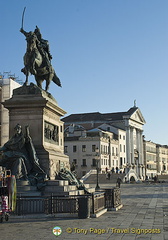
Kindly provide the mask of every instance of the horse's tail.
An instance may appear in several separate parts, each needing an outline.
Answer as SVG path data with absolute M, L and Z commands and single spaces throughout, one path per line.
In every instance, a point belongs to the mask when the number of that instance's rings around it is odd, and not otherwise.
M 54 75 L 52 81 L 60 87 L 62 87 L 60 80 L 57 76 L 55 72 L 54 71 Z

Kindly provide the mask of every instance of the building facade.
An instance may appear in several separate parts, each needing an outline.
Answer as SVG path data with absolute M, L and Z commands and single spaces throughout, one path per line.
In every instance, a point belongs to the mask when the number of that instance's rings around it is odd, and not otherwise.
M 119 164 L 118 149 L 119 147 L 118 140 L 114 138 L 114 134 L 97 128 L 89 130 L 85 130 L 82 126 L 73 124 L 69 126 L 65 129 L 65 152 L 69 157 L 71 166 L 75 164 L 75 169 L 78 177 L 81 177 L 91 170 L 95 170 L 98 168 L 100 172 L 105 172 L 114 168 L 114 170 L 119 169 Z
M 6 100 L 11 98 L 13 93 L 13 89 L 15 89 L 21 86 L 19 83 L 14 80 L 14 78 L 3 78 L 3 76 L 0 76 L 0 101 L 1 103 L 5 101 Z M 3 104 L 0 104 L 0 146 L 1 146 L 8 141 L 9 137 L 9 113 L 7 109 L 5 108 L 4 108 Z
M 168 174 L 168 146 L 166 145 L 164 145 L 156 144 L 157 154 L 157 173 L 160 175 Z
M 116 161 L 119 161 L 119 168 L 122 172 L 125 171 L 126 167 L 126 131 L 122 129 L 117 128 L 109 124 L 103 124 L 99 126 L 100 129 L 111 132 L 113 133 L 115 137 L 118 141 L 118 148 L 112 147 L 112 153 L 113 163 L 115 163 L 115 159 L 119 159 Z
M 157 145 L 154 143 L 150 141 L 145 141 L 144 139 L 144 160 L 146 168 L 145 171 L 145 176 L 147 176 L 147 178 L 152 178 L 157 175 L 158 171 L 157 156 Z
M 148 178 L 152 178 L 157 175 L 163 175 L 168 174 L 168 147 L 167 145 L 163 145 L 157 144 L 153 142 L 144 140 L 144 157 L 146 169 L 146 175 Z
M 129 180 L 133 175 L 138 179 L 145 179 L 145 166 L 144 162 L 143 141 L 143 125 L 145 124 L 145 120 L 139 108 L 135 106 L 131 108 L 127 112 L 109 113 L 102 114 L 98 112 L 92 113 L 77 114 L 73 114 L 62 119 L 65 124 L 65 128 L 73 124 L 79 125 L 88 131 L 94 128 L 101 127 L 109 131 L 110 131 L 110 127 L 117 132 L 118 136 L 118 141 L 120 141 L 118 148 L 118 166 L 122 168 L 127 173 L 132 172 L 128 176 Z

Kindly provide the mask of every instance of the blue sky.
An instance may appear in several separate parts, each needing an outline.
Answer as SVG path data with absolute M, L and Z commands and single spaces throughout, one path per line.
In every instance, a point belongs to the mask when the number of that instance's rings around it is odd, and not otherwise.
M 49 40 L 51 53 L 53 57 L 52 64 L 62 83 L 62 89 L 51 83 L 49 91 L 56 99 L 60 107 L 67 111 L 67 114 L 77 113 L 94 112 L 98 111 L 104 113 L 126 111 L 133 106 L 135 100 L 143 115 L 146 121 L 144 128 L 144 133 L 146 140 L 150 140 L 157 143 L 168 145 L 168 112 L 167 108 L 168 96 L 167 92 L 168 86 L 168 0 L 47 0 L 2 0 L 0 4 L 1 10 L 1 19 L 0 23 L 1 35 L 1 40 L 0 51 L 1 55 L 0 64 L 0 72 L 10 71 L 24 81 L 26 77 L 19 71 L 23 66 L 23 58 L 26 48 L 26 44 L 25 37 L 20 32 L 22 13 L 26 5 L 26 10 L 24 20 L 24 29 L 32 32 L 37 24 L 40 29 L 44 39 Z M 34 83 L 33 75 L 28 79 Z

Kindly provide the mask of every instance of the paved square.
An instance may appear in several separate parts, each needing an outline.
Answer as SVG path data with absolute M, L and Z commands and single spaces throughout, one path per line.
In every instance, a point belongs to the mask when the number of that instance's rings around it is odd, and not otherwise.
M 140 239 L 149 240 L 168 240 L 168 183 L 147 184 L 143 183 L 144 184 L 121 184 L 121 193 L 123 208 L 116 212 L 110 211 L 98 218 L 86 219 L 69 218 L 67 219 L 46 217 L 44 218 L 33 218 L 26 216 L 21 218 L 15 217 L 11 217 L 8 222 L 0 223 L 0 239 L 7 240 L 11 239 L 14 240 L 24 240 L 45 239 L 49 240 L 56 239 L 96 239 L 135 240 L 133 239 L 142 240 Z M 59 226 L 62 230 L 62 234 L 58 236 L 55 236 L 52 231 L 55 226 Z

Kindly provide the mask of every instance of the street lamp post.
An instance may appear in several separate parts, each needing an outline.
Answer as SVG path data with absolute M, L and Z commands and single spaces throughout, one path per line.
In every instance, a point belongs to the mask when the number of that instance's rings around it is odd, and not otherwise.
M 97 171 L 97 182 L 95 190 L 99 190 L 100 189 L 99 182 L 99 163 L 98 165 L 99 161 L 99 150 L 100 149 L 96 148 L 96 159 L 97 157 L 96 161 L 97 165 L 96 163 L 97 167 L 96 166 Z

